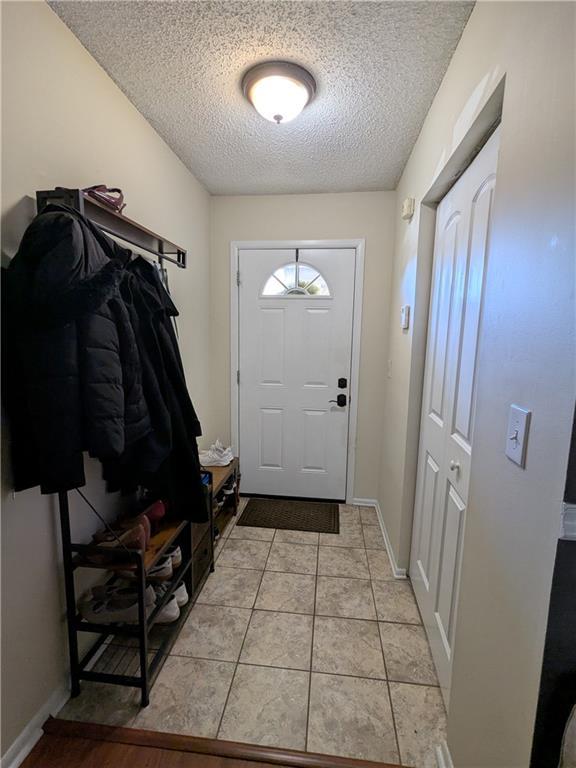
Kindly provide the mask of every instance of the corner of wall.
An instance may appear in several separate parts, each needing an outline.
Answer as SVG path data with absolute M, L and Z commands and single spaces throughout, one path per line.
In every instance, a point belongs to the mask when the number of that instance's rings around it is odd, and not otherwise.
M 391 543 L 379 502 L 377 499 L 361 498 L 356 497 L 352 500 L 354 505 L 373 507 L 375 510 L 378 518 L 378 522 L 383 536 L 387 554 L 389 559 L 393 574 L 396 579 L 403 580 L 407 578 L 407 569 L 399 566 L 393 549 Z

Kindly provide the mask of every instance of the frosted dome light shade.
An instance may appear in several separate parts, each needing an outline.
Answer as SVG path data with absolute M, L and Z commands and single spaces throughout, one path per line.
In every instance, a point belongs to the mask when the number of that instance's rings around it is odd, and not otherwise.
M 243 79 L 242 87 L 245 95 L 255 108 L 265 119 L 278 124 L 288 122 L 297 117 L 313 97 L 315 93 L 315 82 L 311 74 L 299 66 L 288 62 L 271 62 L 258 65 L 247 72 Z
M 254 107 L 263 117 L 272 122 L 281 123 L 286 123 L 298 116 L 306 105 L 309 99 L 308 91 L 304 85 L 288 77 L 280 76 L 269 76 L 256 81 L 250 90 L 248 96 Z

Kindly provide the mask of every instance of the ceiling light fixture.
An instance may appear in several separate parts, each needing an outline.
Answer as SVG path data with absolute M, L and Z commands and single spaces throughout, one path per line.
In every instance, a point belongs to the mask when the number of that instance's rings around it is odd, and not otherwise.
M 266 119 L 277 124 L 289 122 L 299 115 L 304 108 L 314 97 L 316 90 L 316 84 L 312 75 L 304 68 L 294 63 L 282 61 L 273 61 L 259 64 L 253 67 L 244 74 L 242 81 L 242 89 L 244 94 L 258 112 Z

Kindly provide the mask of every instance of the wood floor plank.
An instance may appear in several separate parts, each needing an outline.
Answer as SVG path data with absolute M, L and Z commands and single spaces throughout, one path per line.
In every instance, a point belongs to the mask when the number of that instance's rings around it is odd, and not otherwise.
M 22 764 L 22 768 L 132 768 L 136 765 L 140 768 L 279 768 L 271 763 L 255 762 L 215 756 L 108 742 L 102 742 L 74 737 L 59 737 L 45 734 Z
M 62 720 L 51 718 L 44 724 L 44 735 L 24 762 L 21 768 L 132 768 L 136 765 L 140 768 L 401 768 L 396 765 L 288 750 L 196 737 Z

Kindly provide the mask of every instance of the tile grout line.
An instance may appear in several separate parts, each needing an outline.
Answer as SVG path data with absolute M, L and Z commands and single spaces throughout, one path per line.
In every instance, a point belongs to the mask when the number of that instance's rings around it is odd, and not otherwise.
M 290 611 L 277 608 L 268 608 L 256 607 L 255 604 L 253 610 L 274 613 L 280 613 L 301 616 L 317 616 L 321 618 L 340 619 L 355 621 L 362 621 L 412 627 L 423 627 L 422 623 L 417 623 L 405 621 L 395 621 L 387 619 L 376 618 L 376 619 L 355 616 L 326 614 L 315 612 L 311 613 L 302 611 Z M 232 608 L 236 608 L 244 610 L 252 610 L 252 609 L 245 605 L 234 605 L 222 603 L 201 602 L 197 600 L 197 605 L 204 605 L 213 607 Z M 109 645 L 122 645 L 111 641 Z M 262 573 L 272 573 L 268 571 Z M 296 574 L 300 576 L 305 574 Z
M 327 617 L 337 619 L 346 619 L 360 621 L 374 621 L 378 623 L 400 624 L 406 626 L 419 626 L 408 622 L 390 622 L 382 621 L 378 618 L 373 581 L 392 581 L 392 579 L 373 579 L 368 558 L 367 551 L 386 551 L 381 548 L 371 548 L 366 545 L 365 532 L 365 525 L 360 515 L 361 528 L 364 546 L 333 547 L 329 544 L 307 545 L 316 547 L 316 564 L 314 598 L 314 604 L 312 616 L 312 640 L 311 644 L 306 728 L 305 741 L 305 749 L 308 750 L 308 741 L 310 714 L 312 672 L 313 664 L 315 619 L 318 615 L 317 610 L 317 596 L 320 546 L 330 547 L 334 549 L 362 549 L 365 553 L 369 578 L 342 576 L 331 576 L 327 578 L 354 578 L 364 581 L 369 581 L 376 616 L 376 620 L 342 616 Z M 239 664 L 265 668 L 290 669 L 273 665 L 245 663 L 240 660 L 248 630 L 255 610 L 255 606 L 271 553 L 278 529 L 275 529 L 271 540 L 263 542 L 270 544 L 264 568 L 261 572 L 255 598 L 252 605 L 250 619 L 243 637 L 242 646 L 236 663 L 233 677 L 218 728 L 219 732 Z M 406 681 L 389 681 L 388 672 L 380 628 L 377 627 L 384 667 L 385 677 L 398 756 L 401 762 L 401 754 L 390 688 L 390 682 L 398 682 L 409 685 L 429 687 L 438 687 Z M 281 611 L 270 609 L 260 609 L 265 611 L 298 615 L 311 615 L 293 611 Z M 379 678 L 345 674 L 341 676 L 363 679 L 372 679 L 379 680 Z M 297 574 L 300 572 L 286 571 L 267 571 L 273 573 Z M 322 674 L 339 676 L 343 673 L 326 672 Z M 262 541 L 261 539 L 237 539 L 238 541 Z M 293 544 L 302 546 L 302 542 L 278 542 L 288 544 Z
M 362 680 L 371 680 L 379 682 L 390 682 L 400 685 L 413 686 L 419 688 L 430 688 L 439 689 L 439 685 L 434 685 L 394 679 L 389 680 L 384 677 L 377 677 L 365 675 L 359 675 L 343 672 L 333 672 L 321 670 L 312 670 L 315 674 L 324 675 L 332 677 L 343 677 Z M 268 669 L 273 669 L 289 671 L 309 672 L 311 670 L 300 667 L 279 667 L 281 666 L 252 662 L 243 662 L 239 661 L 238 666 L 250 666 Z M 232 662 L 224 662 L 223 660 L 201 659 L 211 661 L 219 661 L 222 663 L 234 663 Z M 202 658 L 200 657 L 184 657 L 187 658 Z
M 390 683 L 384 648 L 379 623 L 378 624 L 378 634 L 383 660 L 386 679 L 386 685 L 392 720 L 392 724 L 399 761 L 402 765 L 402 758 L 394 710 L 390 687 Z M 370 580 L 372 594 L 377 616 L 376 600 L 372 580 Z
M 364 675 L 356 675 L 351 673 L 339 672 L 333 672 L 321 670 L 313 670 L 315 674 L 324 675 L 332 677 L 343 677 L 362 680 L 371 680 L 379 682 L 386 682 L 385 678 L 381 677 L 376 677 Z M 255 666 L 260 668 L 293 671 L 311 672 L 311 670 L 307 669 L 299 668 L 280 667 L 275 665 L 267 665 L 262 663 L 248 662 L 239 662 L 240 665 L 245 666 Z M 421 686 L 424 687 L 433 687 L 431 686 Z
M 347 575 L 345 576 L 329 574 L 317 574 L 331 578 L 351 579 L 367 581 L 371 579 L 364 576 L 353 576 Z M 314 573 L 301 571 L 279 571 L 270 569 L 266 569 L 268 573 L 278 573 L 300 575 L 314 576 Z M 220 567 L 234 568 L 245 571 L 260 571 L 263 569 L 257 568 L 251 568 L 235 565 L 224 564 Z M 393 577 L 386 579 L 373 579 L 376 581 L 393 582 L 398 581 Z M 333 547 L 329 549 L 346 549 L 344 548 L 339 548 Z M 364 551 L 380 551 L 378 550 L 361 550 Z M 270 544 L 273 542 L 258 542 L 261 543 L 266 543 Z
M 329 574 L 319 574 L 318 575 L 329 578 L 346 579 L 369 581 L 369 580 L 383 582 L 394 582 L 399 581 L 393 576 L 386 578 L 373 578 L 369 575 L 368 577 L 362 576 L 353 576 L 347 575 L 345 576 Z M 273 573 L 293 575 L 297 575 L 314 576 L 315 574 L 309 572 L 293 571 L 280 571 L 267 569 L 267 573 Z M 223 568 L 227 568 L 245 571 L 262 571 L 262 568 L 251 568 L 235 565 L 228 565 L 224 564 L 219 567 Z M 333 547 L 329 549 L 351 549 L 349 548 L 339 548 Z M 258 543 L 271 544 L 274 542 L 260 542 Z M 372 551 L 376 552 L 381 550 L 365 550 L 365 552 Z M 359 549 L 358 547 L 353 549 Z
M 386 689 L 388 693 L 388 697 L 396 746 L 399 761 L 402 765 L 402 760 L 397 729 L 396 725 L 393 705 L 390 688 L 390 684 L 386 659 L 379 624 L 377 620 L 377 628 L 383 661 L 386 680 Z M 376 599 L 374 591 L 372 575 L 370 569 L 370 565 L 367 554 L 368 568 L 370 575 L 370 586 L 377 619 L 378 621 L 378 612 Z M 362 526 L 363 537 L 364 535 L 364 526 Z M 360 512 L 361 523 L 362 521 L 362 516 Z
M 218 738 L 230 696 L 231 691 L 235 680 L 238 668 L 240 664 L 240 659 L 254 612 L 254 606 L 256 602 L 263 578 L 265 572 L 265 568 L 269 558 L 272 547 L 273 538 L 269 543 L 269 547 L 266 559 L 254 598 L 254 599 L 251 609 L 250 617 L 246 627 L 237 659 L 235 665 L 234 671 L 219 721 L 218 727 L 216 731 L 216 740 Z
M 263 529 L 266 530 L 274 530 L 274 536 L 269 539 L 252 537 L 248 535 L 242 536 L 232 536 L 232 531 L 224 537 L 223 533 L 220 538 L 226 541 L 230 540 L 235 541 L 253 541 L 263 543 L 269 543 L 273 541 L 279 544 L 302 546 L 321 546 L 340 549 L 344 548 L 363 549 L 386 552 L 385 546 L 370 546 L 366 545 L 364 535 L 364 528 L 375 528 L 378 526 L 364 526 L 360 526 L 363 544 L 345 544 L 327 543 L 319 541 L 315 543 L 299 541 L 280 541 L 275 538 L 276 534 L 288 529 Z M 318 534 L 321 535 L 327 535 L 342 536 L 342 534 Z
M 386 677 L 377 677 L 365 675 L 360 675 L 344 672 L 334 672 L 322 670 L 313 670 L 315 674 L 324 675 L 331 677 L 342 677 L 361 680 L 371 680 L 379 682 L 388 682 L 400 685 L 411 686 L 419 688 L 430 688 L 439 689 L 439 685 L 435 685 L 404 680 L 390 679 Z M 241 661 L 235 662 L 229 659 L 218 659 L 200 656 L 189 656 L 181 654 L 170 654 L 171 657 L 189 659 L 193 659 L 203 661 L 211 661 L 216 663 L 233 664 L 239 666 L 256 667 L 266 669 L 274 669 L 287 671 L 310 672 L 311 670 L 307 668 L 297 667 L 283 667 L 276 665 L 253 662 L 243 662 Z
M 309 680 L 307 706 L 307 711 L 305 735 L 305 743 L 304 750 L 308 751 L 309 728 L 310 720 L 311 692 L 313 666 L 314 646 L 315 625 L 316 617 L 316 607 L 318 580 L 319 559 L 320 545 L 317 547 L 316 560 L 316 568 L 314 592 L 313 612 L 312 617 L 312 631 L 310 655 L 310 661 Z
M 282 613 L 289 615 L 312 616 L 312 636 L 310 654 L 310 670 L 300 668 L 300 671 L 309 673 L 305 743 L 305 750 L 308 750 L 308 737 L 310 724 L 311 688 L 313 669 L 315 619 L 320 616 L 317 611 L 318 574 L 320 546 L 335 549 L 363 549 L 367 561 L 369 578 L 345 576 L 326 576 L 325 578 L 354 579 L 360 581 L 370 581 L 370 589 L 375 610 L 376 604 L 374 587 L 376 583 L 385 583 L 394 582 L 394 578 L 384 579 L 373 579 L 368 556 L 368 551 L 383 551 L 369 549 L 364 541 L 364 547 L 330 547 L 330 545 L 316 545 L 316 574 L 302 574 L 290 571 L 271 571 L 267 568 L 278 529 L 274 529 L 272 538 L 268 541 L 249 539 L 236 539 L 240 541 L 258 541 L 269 545 L 263 569 L 243 568 L 235 566 L 219 566 L 234 570 L 260 572 L 251 606 L 225 605 L 207 602 L 198 604 L 207 606 L 237 609 L 250 612 L 236 661 L 171 653 L 171 656 L 204 660 L 215 662 L 234 664 L 234 669 L 216 732 L 216 739 L 220 731 L 239 666 L 251 666 L 266 669 L 274 669 L 298 672 L 298 668 L 284 667 L 275 665 L 244 662 L 240 660 L 251 623 L 255 611 Z M 256 604 L 266 572 L 290 575 L 314 576 L 314 602 L 312 614 L 264 608 L 257 609 Z M 345 616 L 321 616 L 327 618 L 355 621 L 365 621 L 376 622 L 384 667 L 385 678 L 350 674 L 339 672 L 318 672 L 318 674 L 364 680 L 372 680 L 386 683 L 399 762 L 403 764 L 391 691 L 391 683 L 418 688 L 439 688 L 438 684 L 422 683 L 405 680 L 390 680 L 388 672 L 383 640 L 380 630 L 380 624 L 384 624 L 417 627 L 423 625 L 402 621 L 391 621 Z M 128 644 L 120 653 L 120 658 L 116 657 L 118 666 L 124 661 L 126 654 L 133 650 Z M 223 544 L 221 551 L 224 547 L 234 526 L 233 524 Z M 138 717 L 137 713 L 131 720 L 130 728 Z M 108 645 L 115 646 L 113 639 Z M 365 525 L 361 522 L 363 534 Z M 288 544 L 293 542 L 278 542 Z
M 320 613 L 315 610 L 311 612 L 301 611 L 288 611 L 282 608 L 263 608 L 254 604 L 254 610 L 259 611 L 267 611 L 271 613 L 286 613 L 296 616 L 318 616 L 324 619 L 349 619 L 352 621 L 371 621 L 382 624 L 390 624 L 399 625 L 403 627 L 423 627 L 423 623 L 418 623 L 411 621 L 395 621 L 391 619 L 382 619 L 378 618 L 378 609 L 374 603 L 374 607 L 376 618 L 372 619 L 364 616 L 349 616 L 342 614 Z M 202 601 L 198 600 L 197 605 L 208 605 L 218 608 L 240 608 L 246 610 L 250 610 L 248 606 L 244 605 L 234 605 L 227 603 L 212 603 L 208 601 Z M 273 571 L 260 571 L 264 575 L 271 573 L 279 573 L 286 576 L 309 576 L 316 579 L 321 578 L 332 579 L 345 577 L 333 576 L 322 576 L 314 577 L 309 573 L 300 573 L 294 574 L 289 572 Z M 355 581 L 365 581 L 370 582 L 370 588 L 372 595 L 372 599 L 374 602 L 374 593 L 371 579 L 355 579 Z M 258 588 L 258 591 L 263 580 L 261 576 Z M 120 645 L 111 640 L 110 645 Z M 316 599 L 316 584 L 315 586 L 314 596 Z M 255 600 L 258 600 L 258 592 Z

